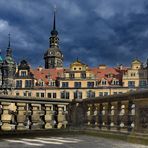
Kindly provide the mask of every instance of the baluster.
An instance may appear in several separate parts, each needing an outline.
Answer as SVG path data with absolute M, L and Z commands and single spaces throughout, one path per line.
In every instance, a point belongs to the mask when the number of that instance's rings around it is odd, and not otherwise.
M 32 122 L 31 129 L 35 129 L 33 130 L 37 129 L 40 129 L 40 118 L 39 109 L 41 105 L 39 104 L 32 104 Z
M 98 127 L 98 123 L 99 119 L 98 120 L 99 109 L 98 104 L 95 104 L 94 116 L 95 120 L 95 127 Z
M 53 105 L 47 104 L 45 104 L 45 108 L 46 112 L 45 117 L 45 129 L 50 129 L 54 127 L 53 113 Z
M 12 116 L 9 111 L 9 107 L 11 104 L 12 103 L 3 102 L 1 103 L 3 111 L 3 112 L 1 116 L 2 124 L 1 129 L 4 130 L 8 130 L 6 131 L 12 130 L 12 128 L 10 124 L 12 117 Z
M 110 130 L 111 126 L 111 103 L 109 101 L 107 111 L 107 129 Z
M 106 111 L 107 113 L 107 107 L 105 103 L 103 104 L 102 117 L 102 128 L 105 129 L 107 128 L 105 128 L 107 124 L 107 116 Z
M 120 119 L 121 106 L 121 102 L 117 102 L 117 106 L 116 115 L 116 122 L 117 130 L 120 130 L 121 118 Z
M 116 121 L 116 117 L 115 119 L 116 115 L 116 113 L 115 115 L 117 108 L 115 107 L 117 107 L 116 103 L 112 103 L 111 106 L 111 125 L 110 123 L 111 129 L 115 130 Z
M 32 121 L 31 114 L 32 116 L 32 105 L 29 103 L 27 103 L 25 107 L 26 111 L 25 113 L 26 117 L 25 121 L 26 129 L 29 129 L 27 130 L 31 129 Z
M 45 104 L 41 104 L 39 113 L 40 119 L 40 128 L 43 129 L 45 128 Z
M 129 101 L 128 104 L 128 115 L 127 119 L 128 117 L 127 121 L 128 119 L 127 124 L 127 129 L 130 133 L 131 132 L 133 128 L 132 123 L 134 122 L 132 113 L 132 109 L 133 101 Z
M 92 105 L 88 104 L 87 117 L 87 126 L 90 126 L 91 122 L 91 106 Z
M 99 106 L 99 110 L 98 119 L 98 125 L 101 130 L 102 128 L 102 122 L 103 124 L 102 119 L 102 115 L 103 107 L 102 102 Z
M 90 115 L 90 123 L 91 127 L 95 127 L 95 114 L 94 116 L 95 106 L 94 105 L 95 104 L 91 105 L 91 109 L 90 112 L 91 110 Z
M 121 123 L 120 126 L 123 131 L 127 131 L 127 125 L 128 121 L 127 123 L 128 119 L 128 102 L 126 101 L 127 102 L 123 102 L 121 106 L 121 111 L 120 115 L 121 119 Z
M 57 128 L 64 128 L 64 121 L 66 121 L 64 113 L 64 105 L 58 105 L 58 116 L 57 120 L 58 118 L 58 123 Z M 66 125 L 65 124 L 65 126 L 66 126 Z
M 25 112 L 26 112 L 25 108 L 26 104 L 24 103 L 17 103 L 17 122 L 18 126 L 17 124 L 17 130 L 25 130 L 26 129 L 25 124 L 26 117 Z
M 64 113 L 64 119 L 63 117 L 64 120 L 63 121 L 64 127 L 65 129 L 68 125 L 68 112 L 67 107 L 68 109 L 67 105 L 64 105 L 64 110 L 63 115 Z
M 16 104 L 15 103 L 11 103 L 11 105 L 9 105 L 9 114 L 12 115 L 10 123 L 12 128 L 12 130 L 16 130 L 17 122 L 17 118 L 16 113 L 17 115 L 16 108 Z

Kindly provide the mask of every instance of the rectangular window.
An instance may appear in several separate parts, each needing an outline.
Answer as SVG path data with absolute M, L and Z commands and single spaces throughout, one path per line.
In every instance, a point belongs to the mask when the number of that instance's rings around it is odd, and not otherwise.
M 22 88 L 22 80 L 17 80 L 16 83 L 16 88 Z
M 53 98 L 56 98 L 56 93 L 53 93 Z
M 37 97 L 39 97 L 39 93 L 37 91 L 36 96 Z
M 128 81 L 128 87 L 135 87 L 135 81 Z
M 27 75 L 26 71 L 21 71 L 21 76 L 23 77 Z
M 81 88 L 81 82 L 75 82 L 74 84 L 75 88 Z
M 44 97 L 44 93 L 41 93 L 41 97 Z
M 74 93 L 74 99 L 82 99 L 82 92 L 77 91 L 75 92 Z
M 74 79 L 75 78 L 75 74 L 73 73 L 69 73 L 69 75 L 70 79 Z
M 69 83 L 67 82 L 62 82 L 62 88 L 68 88 L 69 87 Z
M 81 73 L 81 78 L 84 79 L 86 78 L 86 73 Z
M 48 93 L 48 98 L 51 98 L 51 93 Z
M 104 96 L 107 96 L 108 94 L 108 92 L 104 92 Z
M 140 83 L 140 87 L 146 87 L 147 83 L 146 85 L 146 80 L 141 80 Z
M 116 93 L 118 92 L 113 92 L 114 95 L 118 94 Z
M 16 96 L 19 96 L 19 93 L 17 91 Z
M 28 92 L 28 96 L 32 97 L 31 96 L 31 92 Z
M 25 87 L 27 87 L 27 88 L 32 86 L 32 80 L 25 80 Z
M 113 85 L 119 85 L 119 81 L 113 81 Z
M 89 88 L 93 88 L 94 86 L 94 82 L 87 82 L 87 87 Z
M 103 80 L 102 83 L 102 85 L 106 85 L 106 80 Z
M 88 91 L 87 93 L 87 97 L 90 98 L 96 97 L 95 96 L 95 92 L 91 91 Z
M 103 96 L 103 92 L 99 92 L 99 96 Z
M 64 91 L 62 92 L 61 93 L 61 98 L 64 99 L 69 99 L 69 92 Z
M 22 93 L 25 95 L 23 96 L 27 96 L 27 93 L 26 92 Z

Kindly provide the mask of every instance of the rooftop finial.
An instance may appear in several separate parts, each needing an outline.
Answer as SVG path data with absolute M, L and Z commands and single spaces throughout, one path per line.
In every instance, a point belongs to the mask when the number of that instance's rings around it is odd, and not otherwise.
M 9 32 L 8 37 L 8 48 L 10 48 L 10 36 L 11 34 Z

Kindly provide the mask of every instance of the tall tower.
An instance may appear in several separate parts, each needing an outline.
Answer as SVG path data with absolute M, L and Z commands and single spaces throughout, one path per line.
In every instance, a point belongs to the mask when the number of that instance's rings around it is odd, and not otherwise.
M 59 48 L 59 44 L 58 31 L 56 29 L 56 11 L 54 10 L 53 28 L 51 32 L 51 37 L 49 39 L 49 47 L 44 55 L 45 65 L 45 67 L 46 69 L 59 68 L 63 67 L 63 55 L 60 49 Z
M 14 79 L 16 68 L 16 64 L 12 56 L 12 50 L 10 46 L 10 33 L 9 36 L 9 40 L 8 47 L 6 51 L 6 56 L 2 64 L 2 87 L 6 92 L 7 93 L 14 88 Z

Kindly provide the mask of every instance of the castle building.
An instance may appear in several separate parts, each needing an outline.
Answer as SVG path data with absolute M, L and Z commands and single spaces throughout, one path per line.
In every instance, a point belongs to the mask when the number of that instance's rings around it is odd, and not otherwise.
M 40 97 L 44 98 L 71 99 L 82 99 L 96 97 L 101 96 L 114 95 L 127 92 L 132 91 L 147 89 L 148 79 L 148 61 L 145 67 L 140 60 L 136 59 L 133 60 L 130 67 L 125 67 L 121 65 L 117 67 L 109 67 L 103 64 L 93 68 L 88 65 L 77 59 L 71 63 L 69 67 L 63 67 L 63 55 L 59 47 L 59 41 L 58 32 L 56 28 L 56 15 L 54 10 L 53 28 L 51 32 L 51 36 L 49 39 L 49 47 L 44 55 L 45 67 L 40 66 L 34 69 L 33 69 L 26 60 L 21 60 L 16 69 L 16 64 L 12 56 L 12 50 L 10 47 L 10 39 L 9 43 L 6 56 L 4 60 L 0 57 L 0 84 L 2 93 L 4 89 L 8 94 L 19 96 Z

